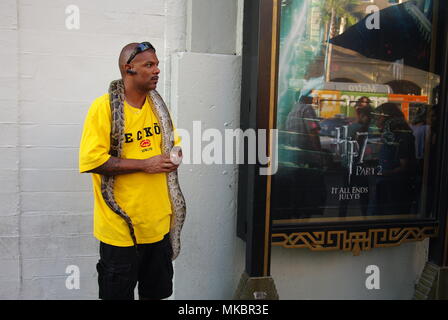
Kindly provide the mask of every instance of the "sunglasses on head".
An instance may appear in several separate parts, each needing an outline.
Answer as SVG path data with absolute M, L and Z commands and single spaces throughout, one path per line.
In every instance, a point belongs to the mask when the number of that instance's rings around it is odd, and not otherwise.
M 134 59 L 136 55 L 147 50 L 154 50 L 154 47 L 148 42 L 143 42 L 139 44 L 138 45 L 134 50 L 127 61 L 127 65 L 128 64 Z

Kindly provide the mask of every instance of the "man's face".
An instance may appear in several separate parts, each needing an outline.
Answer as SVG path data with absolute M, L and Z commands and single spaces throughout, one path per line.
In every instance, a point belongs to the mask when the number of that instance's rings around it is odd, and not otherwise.
M 381 130 L 379 131 L 383 131 L 384 129 L 384 123 L 386 119 L 386 117 L 382 116 L 378 116 L 376 119 L 376 126 Z
M 141 53 L 140 53 L 131 61 L 130 65 L 133 65 L 133 70 L 137 73 L 134 75 L 132 75 L 135 85 L 145 91 L 148 91 L 156 89 L 159 78 L 160 70 L 158 67 L 159 63 L 156 53 L 151 50 L 147 50 Z
M 358 102 L 357 106 L 363 108 L 363 107 L 367 107 L 369 104 L 369 100 L 365 99 L 360 99 Z
M 368 116 L 364 114 L 360 114 L 359 117 L 359 123 L 365 125 L 369 124 L 370 122 L 369 116 Z

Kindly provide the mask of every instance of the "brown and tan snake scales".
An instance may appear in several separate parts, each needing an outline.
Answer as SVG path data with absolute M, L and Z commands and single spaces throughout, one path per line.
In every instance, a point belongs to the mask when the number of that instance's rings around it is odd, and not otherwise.
M 186 207 L 185 200 L 179 185 L 177 170 L 167 174 L 167 183 L 172 211 L 170 230 L 170 239 L 172 250 L 172 260 L 176 259 L 180 252 L 180 238 L 181 232 L 186 216 Z M 112 156 L 120 158 L 124 139 L 124 126 L 125 122 L 124 113 L 124 85 L 122 80 L 115 80 L 110 84 L 109 91 L 112 120 L 111 127 L 111 140 L 110 153 Z M 148 96 L 152 101 L 152 110 L 158 120 L 159 125 L 161 129 L 161 145 L 162 153 L 169 155 L 174 144 L 173 125 L 167 106 L 156 90 L 151 90 Z M 120 207 L 115 200 L 114 193 L 114 176 L 106 176 L 102 175 L 101 186 L 102 195 L 107 205 L 117 214 L 124 219 L 130 230 L 130 235 L 135 246 L 137 246 L 137 242 L 134 231 L 134 227 L 130 217 Z

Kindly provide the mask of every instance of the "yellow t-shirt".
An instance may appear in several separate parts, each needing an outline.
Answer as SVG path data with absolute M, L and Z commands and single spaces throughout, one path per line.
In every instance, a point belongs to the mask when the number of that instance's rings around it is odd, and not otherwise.
M 135 173 L 115 176 L 115 187 L 114 192 L 115 198 L 120 207 L 130 216 L 134 226 L 136 239 L 139 244 L 156 242 L 162 240 L 165 234 L 169 233 L 171 213 L 167 182 L 165 173 L 151 174 L 139 172 Z M 80 145 L 79 158 L 79 172 L 86 172 L 101 166 L 109 159 L 111 122 L 111 116 L 109 94 L 105 94 L 93 102 L 86 117 Z M 124 102 L 125 120 L 125 134 L 121 158 L 128 159 L 146 159 L 161 154 L 161 134 L 159 125 L 150 105 L 151 101 L 147 98 L 145 103 L 141 109 L 135 108 Z M 122 218 L 110 209 L 103 199 L 101 192 L 101 175 L 92 174 L 94 197 L 94 235 L 98 240 L 111 245 L 124 247 L 133 245 L 128 226 Z M 176 146 L 180 143 L 176 135 Z

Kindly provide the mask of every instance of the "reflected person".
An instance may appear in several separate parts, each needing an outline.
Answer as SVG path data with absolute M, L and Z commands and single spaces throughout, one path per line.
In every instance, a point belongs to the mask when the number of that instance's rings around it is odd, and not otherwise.
M 417 105 L 416 112 L 412 120 L 411 125 L 415 139 L 415 144 L 417 167 L 416 190 L 416 194 L 420 194 L 423 180 L 424 170 L 424 161 L 426 145 L 430 143 L 430 139 L 431 129 L 427 122 L 427 106 L 423 105 Z M 416 209 L 417 211 L 420 205 L 420 200 L 416 199 L 418 202 Z
M 289 143 L 293 147 L 300 148 L 298 159 L 299 163 L 304 163 L 311 167 L 322 167 L 321 150 L 321 146 L 319 134 L 321 128 L 319 122 L 319 120 L 313 107 L 315 100 L 311 95 L 311 91 L 307 91 L 306 93 L 301 95 L 298 101 L 294 106 L 288 115 L 286 121 L 286 130 L 291 132 Z
M 361 96 L 357 101 L 355 107 L 355 109 L 365 108 L 366 107 L 370 107 L 371 109 L 371 100 L 366 96 Z
M 319 133 L 321 129 L 318 118 L 314 109 L 317 99 L 312 97 L 311 90 L 306 90 L 301 96 L 288 115 L 286 121 L 286 129 L 290 136 L 289 143 L 292 150 L 292 158 L 294 162 L 294 169 L 289 177 L 291 185 L 288 191 L 291 195 L 291 199 L 294 210 L 301 217 L 307 217 L 315 215 L 320 215 L 324 212 L 322 208 L 326 200 L 326 192 L 323 171 L 324 164 Z
M 375 208 L 376 214 L 404 214 L 409 213 L 414 196 L 415 181 L 416 173 L 415 139 L 412 131 L 398 105 L 391 103 L 386 103 L 379 106 L 375 111 L 377 117 L 376 124 L 382 134 L 381 139 L 382 144 L 379 153 L 379 164 L 382 170 L 382 175 L 377 177 L 376 184 L 376 204 Z
M 348 136 L 352 141 L 356 141 L 358 146 L 357 155 L 353 159 L 352 167 L 354 168 L 353 172 L 347 174 L 348 179 L 346 182 L 346 187 L 356 187 L 361 190 L 369 190 L 369 177 L 358 174 L 357 168 L 363 166 L 363 162 L 364 150 L 365 150 L 368 137 L 369 128 L 372 120 L 372 115 L 373 109 L 368 104 L 361 107 L 356 107 L 356 121 L 349 125 L 348 130 Z M 369 193 L 367 192 L 359 194 L 360 207 L 364 217 L 367 214 L 369 198 Z M 348 205 L 350 200 L 341 200 L 339 208 L 339 216 L 343 217 L 347 216 Z M 345 164 L 348 168 L 348 163 Z

